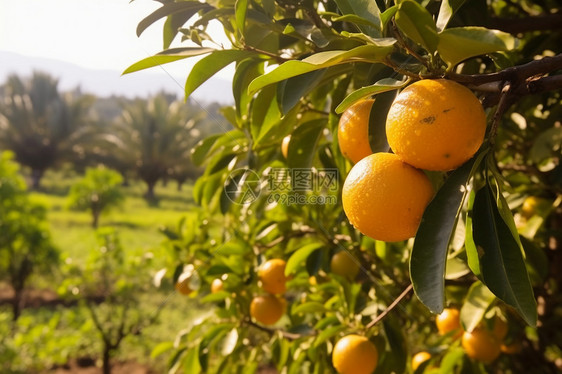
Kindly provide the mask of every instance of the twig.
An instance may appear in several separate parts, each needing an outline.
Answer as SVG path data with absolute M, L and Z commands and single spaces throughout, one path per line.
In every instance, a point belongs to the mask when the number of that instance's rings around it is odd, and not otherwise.
M 407 296 L 409 292 L 413 289 L 413 284 L 409 284 L 409 285 L 385 310 L 369 323 L 366 327 L 366 329 L 370 329 L 374 326 L 380 321 L 391 311 L 398 305 L 403 298 Z
M 511 103 L 508 99 L 512 89 L 512 85 L 509 82 L 504 85 L 501 92 L 499 102 L 493 117 L 490 131 L 489 140 L 491 147 L 493 147 L 500 119 L 509 107 Z
M 429 71 L 431 70 L 429 64 L 425 59 L 412 49 L 410 47 L 406 41 L 403 38 L 394 21 L 392 21 L 392 29 L 393 33 L 396 38 L 397 42 L 412 56 L 422 63 L 428 70 Z
M 280 329 L 269 328 L 255 323 L 249 319 L 244 319 L 243 322 L 262 331 L 269 333 L 270 335 L 274 335 L 275 333 L 279 333 L 285 338 L 290 340 L 294 340 L 311 335 L 304 335 L 293 333 L 288 332 Z

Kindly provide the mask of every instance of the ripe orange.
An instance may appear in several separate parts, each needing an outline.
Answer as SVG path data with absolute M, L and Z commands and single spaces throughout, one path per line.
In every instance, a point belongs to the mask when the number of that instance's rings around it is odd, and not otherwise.
M 283 138 L 281 146 L 281 150 L 282 154 L 286 160 L 288 157 L 288 150 L 291 137 L 291 135 L 287 135 L 287 136 Z
M 376 153 L 364 158 L 353 167 L 345 180 L 342 193 L 342 201 L 344 210 L 350 222 L 360 231 L 373 239 L 390 242 L 405 240 L 415 235 L 425 209 L 433 196 L 434 192 L 431 182 L 424 173 L 399 160 L 396 155 L 388 153 Z
M 497 316 L 494 320 L 494 323 L 492 331 L 493 335 L 501 342 L 506 337 L 509 328 L 507 322 L 501 318 Z
M 536 213 L 537 207 L 539 203 L 539 199 L 538 198 L 533 196 L 528 196 L 524 201 L 522 207 L 522 212 L 521 212 L 524 217 L 528 219 L 530 218 Z
M 260 268 L 258 272 L 258 276 L 262 283 L 262 289 L 269 293 L 274 294 L 283 294 L 286 290 L 286 284 L 287 278 L 284 273 L 285 271 L 286 262 L 281 259 L 273 259 L 264 263 Z
M 212 293 L 216 293 L 222 291 L 223 289 L 223 283 L 221 279 L 217 278 L 213 280 L 211 284 L 211 291 Z
M 274 324 L 281 318 L 283 314 L 285 309 L 286 303 L 277 297 L 269 294 L 267 295 L 254 297 L 251 302 L 250 307 L 250 315 L 257 321 L 265 325 L 270 325 Z
M 479 148 L 483 142 L 486 129 L 486 116 L 482 106 L 477 97 L 467 88 L 453 81 L 442 79 L 432 80 L 426 79 L 415 82 L 403 90 L 397 97 L 391 106 L 387 116 L 386 127 L 387 140 L 393 151 L 399 156 L 401 160 L 415 167 L 428 170 L 445 171 L 457 168 L 473 156 Z
M 454 336 L 456 339 L 462 335 L 462 331 L 460 321 L 460 314 L 458 309 L 452 308 L 445 308 L 441 314 L 436 317 L 436 325 L 438 330 L 441 335 L 445 335 L 449 333 L 454 331 L 458 331 Z
M 338 373 L 343 374 L 371 374 L 376 368 L 378 360 L 378 352 L 374 344 L 365 337 L 351 334 L 344 337 L 338 341 L 334 347 L 332 354 L 332 361 L 334 366 Z
M 423 351 L 419 352 L 413 356 L 412 361 L 412 368 L 414 371 L 423 363 L 431 358 L 431 357 L 430 353 Z
M 371 99 L 358 102 L 349 107 L 341 116 L 338 127 L 338 142 L 340 150 L 344 156 L 354 163 L 356 163 L 365 157 L 373 153 L 370 146 L 369 139 L 369 121 L 370 113 L 374 100 Z
M 502 344 L 500 347 L 501 352 L 508 354 L 515 354 L 520 353 L 522 349 L 522 345 L 520 341 L 515 341 L 510 344 L 506 345 Z
M 186 279 L 176 283 L 175 285 L 175 289 L 179 292 L 184 295 L 189 295 L 192 291 L 189 286 L 189 278 Z
M 484 329 L 476 328 L 470 333 L 465 331 L 462 337 L 462 345 L 467 355 L 473 359 L 487 363 L 493 362 L 501 353 L 500 347 L 501 345 L 499 340 L 490 332 Z
M 333 273 L 341 276 L 346 277 L 351 280 L 355 279 L 358 273 L 360 268 L 357 260 L 353 256 L 352 254 L 344 250 L 337 253 L 332 256 L 330 264 L 330 268 Z

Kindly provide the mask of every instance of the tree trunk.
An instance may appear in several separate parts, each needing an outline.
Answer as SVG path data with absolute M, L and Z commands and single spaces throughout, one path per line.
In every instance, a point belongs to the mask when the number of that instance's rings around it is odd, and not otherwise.
M 31 174 L 31 178 L 32 186 L 31 186 L 33 190 L 39 190 L 40 186 L 41 179 L 44 173 L 44 170 L 37 169 L 33 169 Z
M 23 289 L 18 289 L 14 288 L 14 296 L 12 304 L 12 313 L 13 311 L 12 319 L 15 323 L 21 314 L 23 294 Z
M 95 208 L 92 208 L 92 227 L 95 229 L 97 229 L 99 224 L 99 217 L 100 213 L 99 209 Z
M 147 190 L 145 196 L 145 197 L 148 201 L 153 202 L 156 200 L 155 196 L 154 189 L 156 182 L 156 181 L 152 182 L 147 182 Z
M 110 361 L 111 357 L 111 353 L 113 349 L 108 343 L 104 343 L 103 353 L 102 362 L 102 370 L 103 374 L 111 374 L 111 363 Z

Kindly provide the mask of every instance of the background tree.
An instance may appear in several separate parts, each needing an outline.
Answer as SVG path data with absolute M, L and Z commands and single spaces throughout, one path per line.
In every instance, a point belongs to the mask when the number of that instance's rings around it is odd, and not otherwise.
M 68 198 L 68 203 L 70 207 L 78 210 L 86 210 L 90 212 L 92 216 L 92 227 L 97 229 L 99 222 L 99 218 L 102 213 L 107 210 L 117 206 L 125 199 L 120 187 L 123 181 L 123 179 L 120 174 L 115 171 L 104 168 L 90 168 L 86 170 L 85 176 L 71 187 Z
M 12 302 L 13 320 L 17 320 L 21 312 L 24 291 L 31 276 L 39 271 L 48 271 L 58 263 L 58 251 L 51 242 L 46 221 L 46 211 L 44 207 L 30 200 L 26 192 L 25 183 L 19 173 L 19 167 L 12 159 L 12 154 L 8 152 L 1 152 L 0 157 L 0 233 L 0 279 L 7 281 L 14 291 Z
M 35 72 L 29 80 L 24 80 L 16 75 L 10 76 L 4 86 L 4 94 L 0 103 L 0 146 L 13 151 L 17 161 L 31 169 L 32 177 L 32 188 L 39 188 L 41 178 L 46 170 L 62 160 L 71 161 L 84 152 L 83 146 L 90 137 L 92 131 L 90 113 L 90 108 L 94 101 L 93 97 L 75 92 L 62 94 L 58 91 L 58 81 L 47 73 Z
M 121 116 L 108 130 L 102 137 L 106 144 L 110 144 L 112 157 L 120 164 L 127 165 L 136 172 L 139 178 L 147 184 L 146 198 L 150 200 L 155 200 L 154 188 L 157 182 L 177 170 L 177 176 L 182 175 L 182 165 L 190 162 L 180 158 L 188 152 L 199 139 L 193 135 L 193 130 L 203 118 L 202 112 L 179 102 L 171 102 L 171 98 L 162 93 L 151 98 L 147 101 L 140 99 L 125 105 Z
M 203 56 L 191 70 L 185 85 L 186 96 L 224 67 L 234 62 L 233 92 L 236 105 L 223 111 L 235 130 L 205 139 L 193 152 L 194 161 L 207 167 L 194 186 L 194 196 L 205 212 L 202 222 L 184 221 L 181 227 L 168 233 L 170 250 L 176 260 L 170 270 L 196 263 L 201 286 L 196 292 L 206 294 L 212 279 L 221 276 L 225 292 L 206 295 L 202 302 L 218 303 L 217 315 L 206 320 L 203 327 L 178 334 L 179 348 L 172 354 L 171 367 L 179 362 L 190 372 L 255 372 L 260 365 L 273 365 L 280 371 L 291 373 L 335 372 L 331 360 L 334 344 L 347 334 L 364 334 L 380 353 L 376 373 L 401 373 L 411 369 L 409 358 L 418 351 L 431 351 L 432 358 L 415 372 L 558 372 L 561 367 L 560 335 L 551 332 L 561 326 L 555 312 L 560 306 L 559 275 L 555 270 L 560 260 L 560 172 L 559 122 L 562 58 L 560 1 L 516 3 L 497 1 L 380 1 L 315 0 L 302 2 L 215 2 L 175 1 L 166 3 L 139 23 L 137 34 L 164 17 L 164 51 L 130 66 L 126 73 L 193 56 Z M 341 191 L 325 189 L 304 192 L 292 189 L 290 180 L 259 189 L 278 177 L 275 170 L 308 170 L 318 181 L 326 170 L 337 170 L 342 182 L 352 166 L 339 151 L 337 140 L 338 115 L 360 99 L 375 98 L 368 121 L 372 152 L 389 152 L 385 136 L 386 115 L 399 90 L 420 79 L 451 79 L 474 90 L 486 109 L 488 118 L 486 140 L 477 156 L 455 172 L 430 173 L 437 193 L 425 212 L 415 240 L 388 243 L 363 236 L 349 224 L 339 204 L 300 204 L 296 197 L 339 197 Z M 287 284 L 287 314 L 271 328 L 249 315 L 253 296 L 263 293 L 257 280 L 259 264 L 272 257 L 286 260 L 285 274 L 294 276 Z M 471 348 L 454 340 L 458 333 L 438 334 L 433 320 L 447 305 L 460 309 L 458 324 L 468 332 L 494 329 L 498 320 L 508 320 L 508 332 L 490 338 L 499 355 L 500 344 L 521 343 L 521 351 L 517 357 L 502 355 L 497 360 L 479 359 Z M 351 281 L 330 272 L 330 257 L 344 249 L 361 267 L 360 275 Z M 232 47 L 218 49 L 206 29 L 211 19 L 220 21 Z M 540 196 L 544 205 L 524 217 L 522 204 L 527 198 Z M 280 144 L 291 133 L 287 158 L 281 157 Z M 171 47 L 177 33 L 190 44 Z M 286 203 L 271 196 L 294 197 L 297 203 Z

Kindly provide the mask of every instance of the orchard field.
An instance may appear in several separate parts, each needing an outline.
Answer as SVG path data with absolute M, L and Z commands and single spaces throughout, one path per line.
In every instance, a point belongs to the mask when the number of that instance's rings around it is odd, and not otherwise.
M 85 356 L 107 374 L 124 363 L 136 363 L 156 372 L 181 373 L 381 374 L 390 373 L 559 373 L 562 369 L 562 177 L 562 53 L 561 1 L 438 0 L 277 0 L 196 1 L 168 0 L 138 23 L 137 35 L 161 26 L 164 50 L 124 68 L 125 75 L 187 59 L 197 60 L 185 75 L 185 102 L 167 95 L 122 102 L 118 109 L 105 102 L 104 112 L 88 96 L 53 94 L 52 103 L 39 98 L 57 84 L 39 73 L 25 82 L 14 76 L 3 87 L 0 145 L 7 150 L 1 158 L 0 263 L 7 289 L 14 289 L 10 307 L 3 310 L 4 346 L 0 352 L 5 371 L 48 370 Z M 232 80 L 233 106 L 200 108 L 189 95 L 229 64 L 235 68 Z M 44 287 L 55 293 L 56 309 L 26 308 L 21 296 Z M 229 43 L 219 42 L 210 28 L 219 23 Z M 100 113 L 115 113 L 108 121 L 99 121 Z

